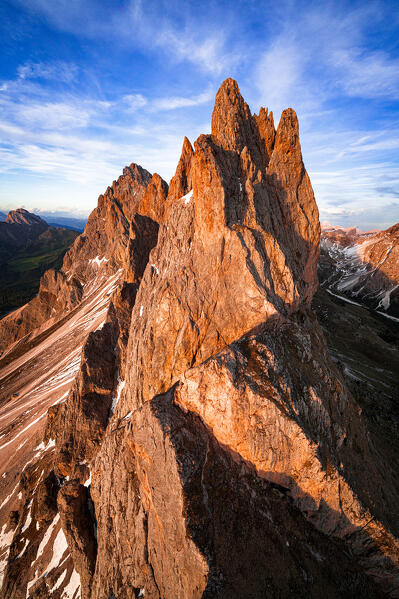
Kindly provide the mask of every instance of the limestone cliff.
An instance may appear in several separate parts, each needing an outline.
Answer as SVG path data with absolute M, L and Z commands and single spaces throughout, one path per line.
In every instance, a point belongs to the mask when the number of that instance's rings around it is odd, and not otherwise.
M 233 79 L 227 79 L 217 93 L 210 135 L 201 135 L 192 146 L 187 139 L 169 188 L 157 174 L 151 178 L 136 166 L 133 170 L 141 189 L 132 192 L 132 168 L 106 193 L 84 233 L 64 261 L 63 273 L 92 285 L 89 262 L 105 260 L 107 272 L 119 272 L 119 287 L 113 293 L 104 325 L 87 337 L 79 370 L 67 398 L 49 411 L 45 441 L 56 446 L 44 467 L 47 485 L 41 505 L 51 505 L 53 519 L 58 513 L 71 561 L 79 576 L 82 599 L 149 597 L 153 599 L 301 597 L 399 597 L 397 471 L 372 444 L 363 414 L 328 353 L 324 337 L 310 306 L 317 284 L 320 232 L 317 206 L 302 157 L 297 116 L 292 109 L 285 110 L 275 131 L 272 113 L 264 110 L 253 116 Z M 39 489 L 34 473 L 25 486 L 24 510 L 13 540 L 13 552 L 6 571 L 4 597 L 11 598 L 14 590 L 27 597 L 57 597 L 45 574 L 29 572 L 17 582 L 23 520 Z M 101 217 L 113 224 L 102 233 Z

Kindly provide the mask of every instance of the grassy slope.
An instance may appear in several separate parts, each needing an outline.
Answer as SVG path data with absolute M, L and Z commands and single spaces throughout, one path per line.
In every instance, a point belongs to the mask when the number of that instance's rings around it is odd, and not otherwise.
M 50 268 L 59 268 L 62 263 L 63 256 L 78 235 L 74 230 L 50 228 L 43 233 L 28 247 L 7 257 L 3 251 L 3 259 L 0 270 L 0 317 L 31 300 L 39 289 L 40 278 L 45 271 Z

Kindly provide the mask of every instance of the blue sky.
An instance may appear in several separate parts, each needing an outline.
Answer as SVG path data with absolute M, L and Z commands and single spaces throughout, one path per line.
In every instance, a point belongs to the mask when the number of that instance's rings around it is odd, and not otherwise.
M 227 75 L 237 79 L 242 93 L 254 112 L 263 104 L 274 112 L 276 125 L 284 108 L 291 106 L 298 112 L 304 160 L 312 181 L 322 219 L 336 224 L 386 228 L 399 220 L 399 1 L 356 2 L 246 1 L 163 2 L 128 0 L 3 0 L 0 4 L 1 54 L 0 77 L 0 211 L 19 206 L 32 210 L 60 210 L 86 215 L 96 204 L 98 195 L 120 174 L 123 166 L 134 161 L 169 180 L 175 170 L 184 135 L 194 141 L 199 134 L 209 132 L 212 107 L 216 90 Z

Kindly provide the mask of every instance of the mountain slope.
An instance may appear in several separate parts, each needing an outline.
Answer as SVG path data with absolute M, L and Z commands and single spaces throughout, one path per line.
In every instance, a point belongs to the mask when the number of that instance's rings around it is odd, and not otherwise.
M 57 229 L 49 227 L 27 246 L 21 248 L 9 255 L 8 259 L 3 261 L 1 265 L 0 282 L 0 317 L 19 307 L 34 297 L 38 290 L 41 276 L 50 268 L 57 269 L 61 266 L 64 254 L 77 237 L 77 233 L 63 228 Z
M 124 169 L 123 175 L 109 187 L 104 195 L 99 197 L 97 207 L 90 216 L 83 234 L 77 237 L 72 247 L 65 255 L 61 269 L 46 271 L 41 279 L 38 295 L 17 311 L 8 315 L 0 321 L 0 350 L 5 349 L 18 340 L 40 327 L 48 328 L 52 326 L 69 311 L 78 305 L 81 300 L 85 297 L 89 282 L 96 276 L 106 277 L 124 266 L 125 254 L 129 241 L 130 219 L 142 197 L 151 175 L 142 168 L 134 164 Z
M 6 472 L 1 485 L 8 496 L 0 513 L 3 539 L 4 597 L 162 598 L 323 597 L 397 597 L 399 592 L 399 522 L 396 507 L 399 488 L 396 461 L 387 462 L 387 449 L 370 434 L 368 415 L 348 389 L 341 368 L 334 363 L 311 305 L 316 290 L 320 234 L 317 206 L 302 159 L 298 122 L 293 109 L 285 110 L 275 131 L 272 113 L 264 110 L 253 116 L 233 80 L 227 78 L 216 95 L 211 135 L 200 135 L 193 147 L 185 138 L 179 163 L 169 188 L 163 180 L 132 164 L 102 197 L 81 235 L 66 255 L 60 272 L 44 275 L 38 297 L 19 312 L 0 322 L 5 351 L 3 384 L 7 448 L 19 442 L 27 428 L 25 417 L 43 401 L 43 411 L 49 404 L 52 393 L 35 399 L 28 391 L 38 392 L 32 368 L 23 389 L 19 389 L 20 370 L 38 346 L 45 353 L 58 338 L 66 355 L 58 374 L 53 370 L 50 383 L 61 381 L 50 407 L 42 444 L 20 456 L 28 462 L 18 487 L 16 471 Z M 104 324 L 95 327 L 86 311 L 98 305 Z M 79 336 L 73 348 L 68 345 L 69 332 L 76 328 Z M 22 419 L 13 421 L 13 400 Z M 82 326 L 92 331 L 85 341 Z
M 51 267 L 60 268 L 65 252 L 78 235 L 65 229 L 54 229 L 38 216 L 23 209 L 18 209 L 9 212 L 5 222 L 0 224 L 0 317 L 17 308 L 31 299 L 38 292 L 41 275 Z
M 338 229 L 325 232 L 322 237 L 321 248 L 322 255 L 319 272 L 321 285 L 331 291 L 394 317 L 399 317 L 399 223 L 384 231 L 368 234 L 359 234 L 354 230 L 344 233 Z

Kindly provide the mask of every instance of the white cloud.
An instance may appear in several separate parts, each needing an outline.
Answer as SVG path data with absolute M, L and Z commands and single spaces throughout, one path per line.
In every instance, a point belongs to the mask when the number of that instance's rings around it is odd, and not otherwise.
M 390 100 L 399 98 L 399 64 L 397 59 L 390 58 L 386 53 L 381 51 L 375 52 L 363 52 L 356 48 L 348 50 L 340 50 L 333 53 L 331 57 L 332 66 L 337 69 L 341 76 L 339 81 L 347 95 L 365 98 L 386 98 Z
M 90 118 L 90 111 L 81 106 L 77 106 L 64 102 L 47 102 L 31 104 L 27 106 L 21 105 L 17 108 L 18 112 L 18 119 L 30 126 L 38 127 L 48 130 L 55 130 L 75 128 L 82 128 L 88 125 Z
M 17 71 L 20 79 L 42 79 L 60 81 L 68 83 L 72 82 L 77 76 L 79 70 L 76 64 L 60 61 L 56 61 L 48 63 L 40 62 L 28 62 L 18 67 Z
M 224 32 L 219 30 L 216 34 L 207 34 L 203 35 L 204 32 L 195 32 L 194 28 L 187 27 L 184 31 L 174 31 L 171 26 L 167 25 L 154 37 L 155 45 L 169 53 L 176 62 L 184 61 L 188 61 L 195 64 L 205 71 L 218 75 L 228 67 L 232 63 L 232 58 L 225 48 L 225 36 Z
M 32 0 L 27 4 L 22 0 L 16 0 L 32 13 L 41 15 L 57 29 L 82 37 L 93 39 L 106 39 L 119 46 L 143 48 L 151 52 L 160 51 L 175 63 L 187 61 L 199 67 L 203 71 L 217 76 L 235 62 L 239 56 L 226 47 L 228 24 L 227 18 L 222 27 L 212 27 L 212 16 L 206 19 L 201 19 L 201 10 L 197 15 L 191 14 L 181 6 L 177 5 L 177 14 L 173 3 L 161 3 L 150 1 L 143 3 L 139 0 L 131 0 L 115 10 L 112 3 L 99 3 L 94 0 L 87 0 L 83 3 L 79 0 L 59 0 L 55 3 L 44 0 Z M 180 25 L 176 26 L 175 22 L 176 14 L 180 17 Z
M 147 99 L 141 94 L 127 94 L 129 95 L 124 95 L 122 98 L 122 102 L 126 104 L 127 110 L 131 111 L 135 111 L 147 105 Z
M 209 91 L 207 91 L 191 98 L 187 97 L 175 96 L 155 99 L 151 105 L 153 110 L 174 110 L 180 108 L 197 106 L 209 102 L 215 95 Z
M 277 115 L 286 107 L 295 105 L 298 109 L 299 104 L 309 110 L 314 103 L 310 90 L 303 85 L 303 73 L 305 62 L 305 56 L 294 43 L 287 41 L 284 36 L 276 40 L 267 51 L 262 54 L 255 67 L 254 79 L 260 93 L 260 103 L 265 104 Z

